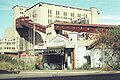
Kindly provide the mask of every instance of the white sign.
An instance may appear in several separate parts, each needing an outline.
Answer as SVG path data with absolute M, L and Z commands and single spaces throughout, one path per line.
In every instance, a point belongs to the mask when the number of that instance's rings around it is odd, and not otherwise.
M 44 46 L 39 46 L 35 45 L 34 48 L 35 49 L 46 49 L 46 47 Z

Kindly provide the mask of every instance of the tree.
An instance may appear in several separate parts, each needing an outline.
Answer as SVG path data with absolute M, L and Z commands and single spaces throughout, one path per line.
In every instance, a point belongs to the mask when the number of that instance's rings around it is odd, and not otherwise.
M 108 33 L 104 34 L 101 34 L 100 38 L 99 39 L 99 43 L 101 43 L 105 45 L 105 46 L 103 47 L 108 48 L 113 50 L 113 54 L 112 55 L 108 55 L 112 57 L 113 56 L 117 57 L 116 58 L 116 60 L 112 62 L 116 62 L 115 63 L 113 66 L 113 67 L 116 66 L 118 67 L 120 64 L 120 28 L 110 28 L 109 30 L 108 28 Z M 109 54 L 109 53 L 108 52 L 108 54 Z

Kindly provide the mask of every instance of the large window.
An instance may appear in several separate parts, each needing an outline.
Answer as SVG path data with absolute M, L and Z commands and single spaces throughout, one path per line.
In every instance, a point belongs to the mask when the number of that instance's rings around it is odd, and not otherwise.
M 78 14 L 79 19 L 81 16 L 81 14 Z
M 74 17 L 74 13 L 71 13 L 71 17 L 73 18 Z
M 60 12 L 58 11 L 56 11 L 56 15 L 60 15 Z
M 67 19 L 67 12 L 63 12 L 64 19 Z
M 52 19 L 48 19 L 48 24 L 52 23 Z
M 49 10 L 48 8 L 48 17 L 52 17 L 52 10 Z
M 56 18 L 59 18 L 60 16 L 60 11 L 56 11 Z
M 52 10 L 48 10 L 48 14 L 52 14 Z

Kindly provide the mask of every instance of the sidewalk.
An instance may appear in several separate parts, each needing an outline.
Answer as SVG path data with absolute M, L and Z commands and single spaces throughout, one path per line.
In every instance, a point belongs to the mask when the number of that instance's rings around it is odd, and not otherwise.
M 98 75 L 107 76 L 103 74 L 110 74 L 109 77 L 112 73 L 114 75 L 118 75 L 118 72 L 120 75 L 120 71 L 107 71 L 93 70 L 34 70 L 32 71 L 21 71 L 20 74 L 0 74 L 0 79 L 8 79 L 23 78 L 37 78 L 37 77 L 41 78 L 39 77 L 43 78 L 41 77 L 48 78 L 46 77 L 50 78 L 59 77 L 57 78 L 61 77 L 61 78 L 65 76 L 66 77 L 70 76 L 73 77 L 77 76 L 82 77 L 82 76 L 86 77 L 95 76 L 93 75 L 97 76 L 95 75 L 100 76 Z
M 85 75 L 98 74 L 109 74 L 120 73 L 120 71 L 108 71 L 94 70 L 35 70 L 31 71 L 21 71 L 20 74 L 64 74 L 75 75 L 76 74 L 81 75 Z

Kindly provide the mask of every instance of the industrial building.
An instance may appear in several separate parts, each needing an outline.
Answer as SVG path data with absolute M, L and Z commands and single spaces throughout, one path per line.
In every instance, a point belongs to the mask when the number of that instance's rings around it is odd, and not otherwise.
M 15 37 L 17 48 L 16 50 L 21 51 L 30 55 L 42 54 L 42 59 L 43 57 L 44 64 L 54 64 L 59 65 L 61 69 L 75 69 L 79 68 L 85 63 L 88 61 L 85 57 L 86 56 L 90 56 L 89 52 L 87 51 L 87 47 L 88 47 L 98 39 L 99 34 L 104 33 L 106 32 L 109 27 L 113 27 L 109 25 L 98 25 L 99 21 L 99 13 L 96 7 L 92 7 L 89 9 L 85 9 L 72 7 L 59 5 L 46 3 L 41 2 L 36 4 L 31 7 L 25 7 L 17 5 L 13 7 L 13 28 L 15 33 Z

